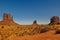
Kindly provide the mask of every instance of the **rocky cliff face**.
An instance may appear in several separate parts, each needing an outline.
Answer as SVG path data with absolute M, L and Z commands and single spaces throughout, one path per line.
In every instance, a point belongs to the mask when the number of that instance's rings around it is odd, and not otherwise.
M 53 16 L 50 20 L 50 24 L 60 24 L 60 21 L 58 16 Z

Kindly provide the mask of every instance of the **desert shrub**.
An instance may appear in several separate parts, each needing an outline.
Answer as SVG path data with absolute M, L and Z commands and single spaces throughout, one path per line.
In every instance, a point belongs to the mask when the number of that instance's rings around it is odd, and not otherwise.
M 56 34 L 60 34 L 60 30 L 56 30 Z
M 60 30 L 60 26 L 56 26 L 56 30 Z
M 56 34 L 60 34 L 60 26 L 56 26 Z
M 52 30 L 56 30 L 57 27 L 55 26 L 50 26 L 51 31 Z
M 50 29 L 47 27 L 43 27 L 42 29 L 41 27 L 40 33 L 43 33 L 48 31 Z
M 19 36 L 19 33 L 15 33 L 16 36 Z
M 1 26 L 1 28 L 4 28 L 4 26 Z
M 40 27 L 38 26 L 34 28 L 33 28 L 31 32 L 31 34 L 36 34 L 40 33 Z

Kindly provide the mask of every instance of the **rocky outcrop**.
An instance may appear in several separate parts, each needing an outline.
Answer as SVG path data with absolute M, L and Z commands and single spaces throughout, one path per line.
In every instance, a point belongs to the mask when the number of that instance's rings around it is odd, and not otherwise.
M 32 25 L 38 25 L 36 20 L 35 19 Z
M 14 25 L 12 24 L 16 25 L 16 24 L 13 20 L 13 16 L 7 13 L 5 13 L 4 12 L 2 21 L 0 21 L 0 25 Z
M 3 21 L 8 20 L 9 21 L 13 21 L 13 16 L 9 15 L 11 14 L 4 13 L 3 16 Z
M 60 24 L 60 21 L 58 16 L 53 16 L 50 20 L 50 24 Z

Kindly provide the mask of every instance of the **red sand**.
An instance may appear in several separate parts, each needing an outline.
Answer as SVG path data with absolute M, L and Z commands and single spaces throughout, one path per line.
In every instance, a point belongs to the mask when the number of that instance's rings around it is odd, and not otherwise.
M 17 36 L 19 37 L 13 36 L 9 37 L 9 40 L 60 40 L 60 34 L 54 34 L 55 32 L 55 30 L 50 30 L 50 31 L 40 34 L 31 35 L 29 36 L 30 35 L 24 36 Z

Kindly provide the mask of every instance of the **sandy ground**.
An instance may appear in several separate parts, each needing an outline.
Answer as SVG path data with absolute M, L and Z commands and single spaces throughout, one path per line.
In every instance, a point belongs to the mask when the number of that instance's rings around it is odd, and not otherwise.
M 49 31 L 44 33 L 32 35 L 22 36 L 17 36 L 19 37 L 13 36 L 13 35 L 9 37 L 9 40 L 60 40 L 60 34 L 54 34 L 55 32 L 55 30 L 51 30 Z

